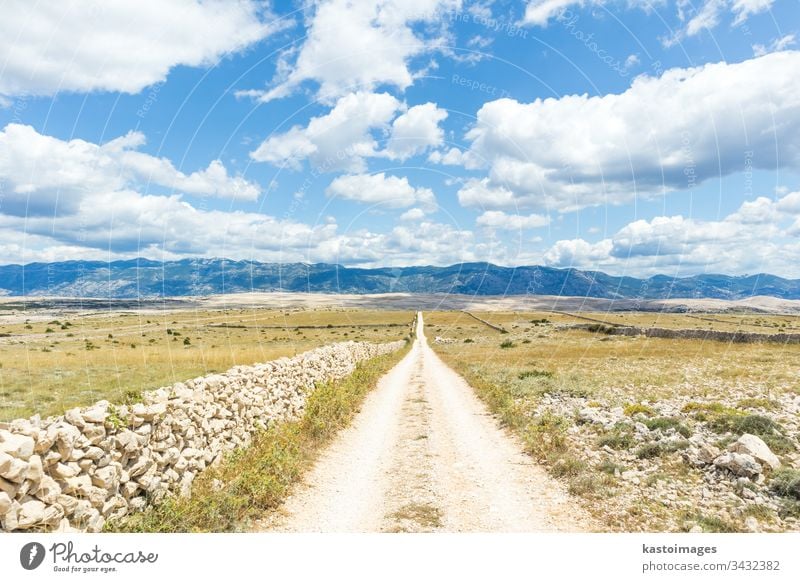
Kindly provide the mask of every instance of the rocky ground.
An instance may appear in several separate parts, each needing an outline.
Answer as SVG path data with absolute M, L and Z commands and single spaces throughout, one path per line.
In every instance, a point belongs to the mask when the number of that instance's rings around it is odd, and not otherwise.
M 543 395 L 533 414 L 554 415 L 568 419 L 571 425 L 567 430 L 571 450 L 597 471 L 607 474 L 608 496 L 603 505 L 605 520 L 614 530 L 632 531 L 800 531 L 798 504 L 800 496 L 800 459 L 797 441 L 800 395 L 787 394 L 775 399 L 736 399 L 707 401 L 681 398 L 611 407 L 597 400 L 555 393 Z

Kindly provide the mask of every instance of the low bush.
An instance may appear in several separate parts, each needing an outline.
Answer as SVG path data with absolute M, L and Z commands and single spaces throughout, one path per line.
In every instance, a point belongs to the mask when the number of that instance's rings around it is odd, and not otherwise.
M 627 416 L 633 416 L 636 414 L 643 414 L 651 417 L 657 414 L 655 410 L 649 406 L 639 403 L 633 403 L 625 406 L 622 412 Z
M 770 483 L 770 488 L 776 493 L 784 497 L 789 497 L 800 500 L 800 470 L 789 468 L 781 468 L 775 472 Z
M 619 423 L 598 438 L 598 447 L 608 446 L 613 449 L 618 450 L 629 450 L 635 443 L 634 433 L 631 425 L 627 423 Z
M 673 417 L 657 417 L 644 420 L 643 423 L 651 430 L 661 429 L 662 431 L 666 431 L 670 429 L 674 429 L 679 434 L 687 438 L 692 435 L 692 430 L 680 421 L 680 419 Z

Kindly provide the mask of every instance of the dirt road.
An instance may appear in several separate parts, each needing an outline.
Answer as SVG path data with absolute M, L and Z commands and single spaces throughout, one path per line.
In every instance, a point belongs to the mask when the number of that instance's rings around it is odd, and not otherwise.
M 463 379 L 441 361 L 426 343 L 422 314 L 418 314 L 417 339 L 409 354 L 383 378 L 368 397 L 352 425 L 340 434 L 283 507 L 282 512 L 261 525 L 268 531 L 332 532 L 431 531 L 480 532 L 588 531 L 597 528 L 567 495 L 560 484 L 549 477 L 496 422 Z

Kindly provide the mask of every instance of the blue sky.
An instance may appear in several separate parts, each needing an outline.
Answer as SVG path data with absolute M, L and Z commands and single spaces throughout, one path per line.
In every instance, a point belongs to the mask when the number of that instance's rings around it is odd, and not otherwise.
M 766 272 L 800 278 L 800 64 L 800 5 L 797 0 L 616 1 L 612 0 L 322 0 L 315 2 L 152 0 L 117 5 L 83 0 L 55 4 L 6 1 L 0 29 L 0 263 L 83 259 L 222 257 L 268 261 L 331 262 L 363 266 L 445 265 L 465 261 L 576 267 L 629 275 Z

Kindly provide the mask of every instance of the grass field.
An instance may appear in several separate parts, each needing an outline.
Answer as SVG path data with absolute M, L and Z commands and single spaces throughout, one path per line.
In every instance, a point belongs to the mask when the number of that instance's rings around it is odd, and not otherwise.
M 384 342 L 400 339 L 409 334 L 413 312 L 340 309 L 302 309 L 284 310 L 249 308 L 250 309 L 154 311 L 117 313 L 88 313 L 46 318 L 39 316 L 8 318 L 0 323 L 0 421 L 38 413 L 43 416 L 60 413 L 71 407 L 89 404 L 100 399 L 115 401 L 135 400 L 141 392 L 204 374 L 223 371 L 235 365 L 256 363 L 296 354 L 318 346 L 346 340 Z
M 555 475 L 568 481 L 571 493 L 583 498 L 612 529 L 670 531 L 700 527 L 708 531 L 745 530 L 747 517 L 757 516 L 759 530 L 798 529 L 799 508 L 791 496 L 786 500 L 770 493 L 770 479 L 752 495 L 742 492 L 742 485 L 718 480 L 682 461 L 683 450 L 700 442 L 722 448 L 746 431 L 762 437 L 790 470 L 800 469 L 798 450 L 798 411 L 800 407 L 800 346 L 770 343 L 738 344 L 702 340 L 611 336 L 566 328 L 565 324 L 580 323 L 577 318 L 564 314 L 475 312 L 476 316 L 506 331 L 495 330 L 463 312 L 432 312 L 425 315 L 426 333 L 441 356 L 468 380 L 501 419 L 522 436 L 530 451 Z M 581 315 L 627 325 L 668 327 L 678 329 L 704 328 L 761 332 L 772 330 L 790 331 L 798 324 L 792 317 L 709 315 L 709 321 L 687 315 L 634 313 Z
M 731 344 L 723 342 L 616 336 L 606 336 L 585 331 L 559 329 L 558 324 L 575 322 L 570 316 L 544 313 L 479 313 L 480 318 L 508 330 L 507 335 L 496 331 L 462 312 L 434 312 L 425 316 L 428 336 L 456 340 L 440 347 L 443 352 L 478 366 L 488 373 L 504 374 L 513 377 L 533 367 L 580 386 L 583 392 L 590 392 L 619 404 L 631 399 L 637 400 L 667 397 L 689 390 L 693 395 L 709 398 L 724 397 L 733 385 L 738 391 L 749 391 L 752 396 L 800 389 L 800 346 L 775 344 Z M 627 319 L 616 315 L 615 322 L 640 325 L 653 315 L 634 313 Z M 669 315 L 671 328 L 680 329 L 680 315 Z

